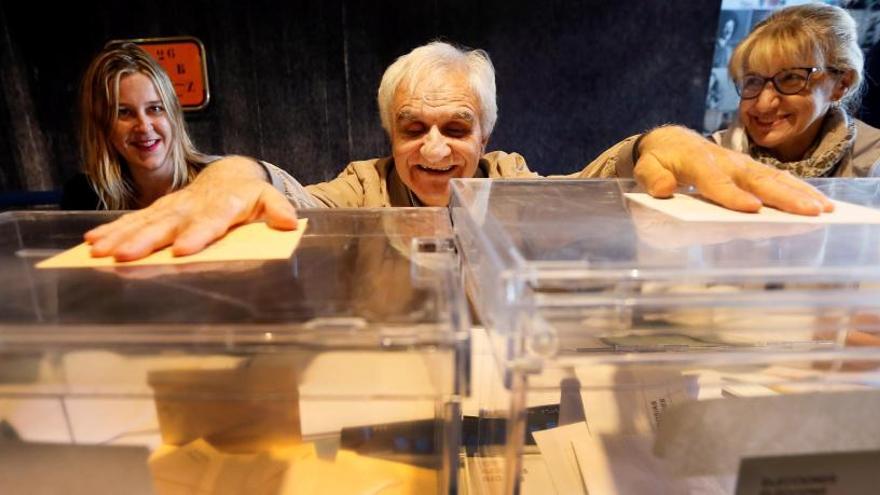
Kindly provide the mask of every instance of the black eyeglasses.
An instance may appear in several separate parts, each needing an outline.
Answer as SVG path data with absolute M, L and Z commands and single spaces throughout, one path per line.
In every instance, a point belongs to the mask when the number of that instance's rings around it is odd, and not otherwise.
M 742 99 L 752 99 L 758 97 L 768 81 L 772 81 L 774 88 L 779 94 L 786 95 L 793 95 L 798 93 L 806 87 L 812 74 L 820 70 L 818 67 L 802 67 L 800 68 L 791 68 L 782 70 L 768 78 L 755 74 L 748 74 L 740 81 L 736 82 L 736 90 Z M 836 72 L 836 69 L 828 68 L 829 72 Z

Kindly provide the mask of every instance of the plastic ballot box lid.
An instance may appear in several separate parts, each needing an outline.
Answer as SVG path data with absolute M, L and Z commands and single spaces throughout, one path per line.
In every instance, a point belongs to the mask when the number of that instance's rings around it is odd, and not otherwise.
M 674 199 L 653 200 L 631 180 L 454 180 L 451 214 L 464 259 L 466 287 L 480 319 L 495 335 L 512 336 L 500 351 L 502 359 L 542 358 L 610 351 L 641 351 L 731 349 L 776 343 L 786 346 L 820 347 L 834 342 L 840 331 L 876 328 L 880 305 L 880 179 L 833 179 L 812 181 L 814 185 L 838 203 L 834 213 L 813 217 L 789 215 L 765 207 L 760 213 L 737 213 L 713 205 L 691 190 L 680 190 Z
M 0 215 L 0 341 L 5 347 L 47 344 L 98 342 L 133 345 L 140 343 L 184 345 L 218 344 L 228 346 L 294 342 L 316 346 L 386 346 L 398 343 L 443 342 L 460 331 L 455 259 L 448 216 L 444 209 L 422 209 L 332 210 L 300 211 L 310 222 L 297 249 L 289 259 L 191 263 L 170 265 L 37 269 L 35 264 L 82 242 L 83 232 L 114 217 L 113 213 L 8 212 Z

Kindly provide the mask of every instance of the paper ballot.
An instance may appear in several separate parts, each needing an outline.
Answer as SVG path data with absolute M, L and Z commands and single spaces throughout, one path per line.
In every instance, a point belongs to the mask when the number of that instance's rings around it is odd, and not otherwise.
M 585 422 L 582 422 L 533 433 L 558 494 L 607 495 L 645 493 L 688 493 L 685 489 L 684 480 L 677 480 L 665 473 L 662 461 L 652 453 L 653 435 L 622 434 L 618 435 L 591 435 Z
M 435 493 L 439 487 L 438 471 L 361 455 L 351 451 L 339 450 L 332 461 L 318 458 L 314 445 L 310 443 L 265 450 L 249 454 L 234 454 L 218 450 L 204 440 L 200 439 L 180 447 L 167 445 L 154 452 L 149 462 L 157 495 L 225 494 L 278 495 L 320 494 L 333 495 L 399 495 Z
M 583 443 L 590 436 L 585 423 L 581 422 L 556 428 L 533 432 L 533 436 L 543 456 L 557 494 L 586 495 L 587 491 L 575 452 L 575 445 Z
M 286 259 L 290 257 L 300 241 L 307 226 L 308 220 L 303 218 L 298 220 L 297 230 L 285 231 L 273 229 L 262 222 L 246 224 L 235 228 L 200 252 L 185 256 L 174 256 L 168 247 L 139 260 L 118 263 L 113 257 L 91 257 L 89 244 L 83 243 L 37 264 L 36 268 L 69 268 L 162 265 L 207 262 L 220 262 L 244 260 L 261 260 Z
M 880 210 L 838 201 L 832 201 L 836 207 L 832 213 L 824 213 L 818 216 L 807 216 L 788 213 L 769 207 L 763 207 L 756 213 L 745 213 L 727 209 L 699 197 L 683 194 L 674 194 L 672 198 L 658 199 L 644 193 L 626 193 L 625 196 L 630 200 L 683 221 L 696 222 L 739 222 L 772 223 L 861 224 L 880 224 Z
M 654 435 L 667 409 L 676 404 L 696 399 L 696 378 L 672 371 L 649 367 L 624 368 L 602 365 L 577 368 L 579 382 L 590 384 L 580 390 L 586 421 L 533 433 L 557 493 L 597 495 L 607 495 L 637 493 L 680 493 L 685 481 L 675 479 L 666 473 L 663 461 L 652 452 Z

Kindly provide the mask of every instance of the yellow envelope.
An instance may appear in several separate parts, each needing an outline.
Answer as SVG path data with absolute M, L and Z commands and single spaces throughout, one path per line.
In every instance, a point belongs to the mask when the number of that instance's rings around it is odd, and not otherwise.
M 297 229 L 292 231 L 283 231 L 270 228 L 263 222 L 252 223 L 238 226 L 200 252 L 185 256 L 173 256 L 170 246 L 141 259 L 127 262 L 118 262 L 112 257 L 93 258 L 90 253 L 90 245 L 83 243 L 37 264 L 36 268 L 68 268 L 164 265 L 206 262 L 220 262 L 244 260 L 268 260 L 289 258 L 296 248 L 307 226 L 307 219 L 300 218 Z
M 314 457 L 303 458 L 297 462 L 291 463 L 291 467 L 287 470 L 280 494 L 287 495 L 311 494 L 330 495 L 429 495 L 438 493 L 439 486 L 438 471 L 393 461 L 360 455 L 351 451 L 339 450 L 334 462 Z
M 148 461 L 157 495 L 279 495 L 286 471 L 291 465 L 316 456 L 313 444 L 301 444 L 281 449 L 250 454 L 232 454 L 219 451 L 202 438 L 180 447 L 164 445 L 155 450 Z

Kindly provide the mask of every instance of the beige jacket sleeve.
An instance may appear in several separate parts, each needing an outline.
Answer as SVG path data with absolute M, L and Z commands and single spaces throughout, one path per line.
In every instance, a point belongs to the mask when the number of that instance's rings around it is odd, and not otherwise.
M 537 178 L 540 176 L 529 169 L 524 157 L 517 153 L 508 153 L 501 151 L 494 151 L 485 154 L 482 159 L 487 165 L 487 171 L 489 178 Z
M 308 186 L 306 188 L 310 195 L 328 207 L 341 208 L 376 207 L 386 207 L 391 205 L 387 189 L 387 176 L 390 163 L 390 158 L 381 158 L 362 161 L 351 162 L 334 180 Z
M 636 135 L 627 138 L 608 149 L 601 154 L 580 171 L 575 173 L 558 177 L 581 179 L 624 178 L 632 178 L 634 165 L 633 160 L 633 146 L 640 135 Z

